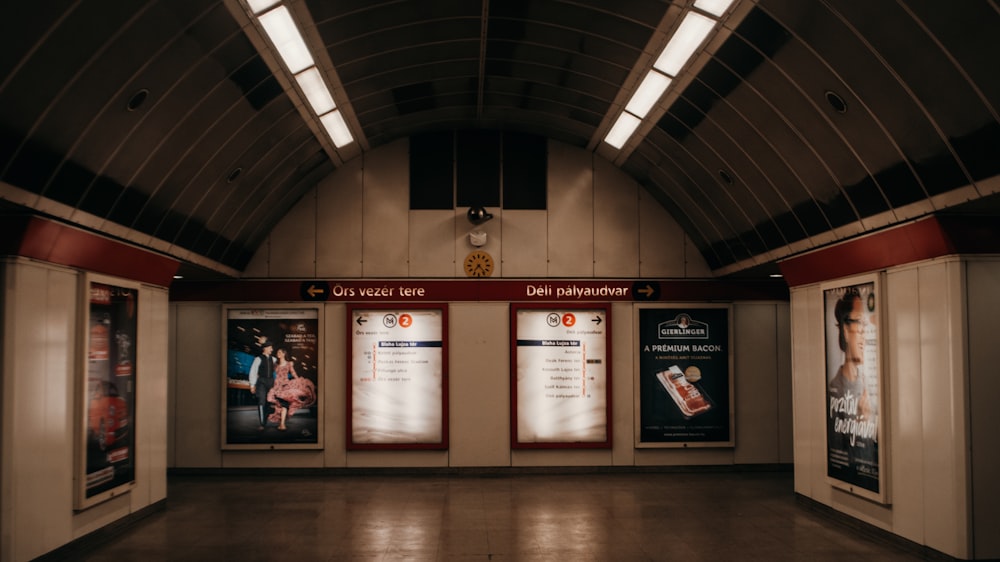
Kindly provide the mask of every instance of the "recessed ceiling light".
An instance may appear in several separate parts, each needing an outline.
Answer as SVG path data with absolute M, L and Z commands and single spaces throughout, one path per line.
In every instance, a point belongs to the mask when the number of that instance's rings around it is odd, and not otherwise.
M 127 103 L 127 111 L 134 111 L 140 107 L 146 100 L 149 94 L 149 90 L 144 88 L 145 89 L 141 89 L 134 93 Z
M 824 95 L 827 101 L 836 112 L 840 113 L 846 113 L 848 107 L 845 100 L 833 91 L 826 91 Z

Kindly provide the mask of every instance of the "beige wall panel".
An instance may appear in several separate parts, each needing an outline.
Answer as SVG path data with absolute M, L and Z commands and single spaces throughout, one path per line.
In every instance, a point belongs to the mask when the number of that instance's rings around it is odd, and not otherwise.
M 279 452 L 264 450 L 250 450 L 248 451 L 224 451 L 221 456 L 221 468 L 228 468 L 324 468 L 322 451 L 312 450 L 284 450 Z
M 177 454 L 176 437 L 176 422 L 177 383 L 176 364 L 178 352 L 177 341 L 177 334 L 178 330 L 177 313 L 179 306 L 175 304 L 169 304 L 167 326 L 168 338 L 167 351 L 168 355 L 167 398 L 166 428 L 167 432 L 166 449 L 167 456 L 166 461 L 168 468 L 178 466 L 176 459 Z
M 316 267 L 315 268 L 317 232 L 317 197 L 315 188 L 306 193 L 299 202 L 295 204 L 270 233 L 269 270 L 269 277 L 315 277 Z
M 964 470 L 964 451 L 959 450 L 961 436 L 955 433 L 965 429 L 956 426 L 956 400 L 965 400 L 955 394 L 955 378 L 961 375 L 952 371 L 951 354 L 951 335 L 954 310 L 950 309 L 948 291 L 959 289 L 951 284 L 945 263 L 925 265 L 918 270 L 919 301 L 920 346 L 922 416 L 925 453 L 923 461 L 922 490 L 925 502 L 924 525 L 926 544 L 944 552 L 954 552 L 954 532 L 958 517 L 965 519 L 965 513 L 959 513 L 960 505 L 964 503 L 964 490 L 955 489 L 959 481 L 955 470 Z M 963 501 L 959 502 L 956 494 L 961 492 Z
M 966 436 L 962 418 L 965 414 L 964 374 L 955 369 L 952 354 L 963 348 L 954 331 L 961 329 L 963 320 L 960 309 L 955 309 L 952 292 L 960 292 L 960 286 L 950 269 L 958 266 L 945 262 L 927 264 L 919 269 L 920 347 L 922 398 L 922 416 L 925 453 L 923 467 L 923 493 L 925 500 L 925 529 L 926 545 L 946 553 L 959 556 L 958 533 L 967 523 L 965 476 L 967 461 L 965 448 Z
M 222 332 L 221 307 L 219 303 L 180 303 L 174 305 L 176 309 L 175 320 L 177 324 L 171 331 L 176 339 L 177 354 L 173 359 L 177 398 L 171 430 L 174 442 L 176 467 L 221 467 L 221 421 L 222 395 L 220 373 L 222 366 Z
M 270 235 L 261 242 L 254 255 L 248 263 L 247 267 L 243 271 L 241 277 L 246 278 L 261 278 L 269 276 L 270 246 Z
M 639 231 L 638 184 L 618 168 L 602 158 L 594 158 L 594 235 L 595 257 L 594 276 L 599 277 L 636 277 L 639 273 Z
M 322 392 L 324 401 L 322 405 L 325 411 L 321 413 L 324 430 L 323 434 L 324 452 L 324 467 L 343 467 L 347 465 L 346 449 L 346 419 L 347 357 L 347 309 L 345 304 L 331 303 L 323 307 L 325 335 L 323 339 L 324 343 Z
M 363 158 L 355 158 L 319 183 L 316 189 L 317 194 L 316 201 L 317 210 L 316 229 L 317 234 L 316 247 L 316 277 L 349 278 L 360 277 L 362 273 L 363 176 Z
M 404 277 L 408 275 L 409 235 L 409 192 L 408 141 L 402 140 L 368 153 L 364 157 L 362 248 L 364 253 L 362 270 L 365 277 Z
M 735 446 L 734 457 L 736 464 L 759 464 L 776 462 L 778 455 L 779 424 L 778 419 L 778 391 L 777 330 L 774 304 L 747 304 L 734 305 L 732 317 L 734 335 L 731 352 L 734 358 L 733 375 L 734 380 L 733 389 L 735 401 Z
M 885 348 L 889 392 L 887 398 L 888 416 L 883 415 L 881 423 L 888 423 L 892 438 L 889 444 L 891 486 L 890 491 L 897 516 L 893 530 L 902 536 L 919 543 L 925 540 L 923 515 L 925 508 L 922 490 L 924 475 L 922 470 L 914 470 L 923 465 L 923 457 L 929 453 L 925 449 L 923 439 L 923 390 L 921 382 L 923 376 L 920 355 L 921 344 L 918 269 L 912 268 L 888 273 L 884 303 L 890 313 L 886 332 L 892 336 Z
M 5 357 L 3 399 L 4 417 L 2 441 L 4 454 L 3 481 L 3 553 L 9 560 L 29 560 L 72 540 L 73 475 L 75 470 L 76 420 L 75 379 L 78 277 L 71 273 L 25 262 L 18 262 L 10 266 L 10 285 L 4 312 L 8 317 L 4 332 Z
M 636 449 L 635 454 L 635 466 L 697 466 L 720 465 L 733 465 L 735 459 L 733 449 L 691 448 L 687 449 L 679 448 L 666 448 L 662 449 Z
M 136 351 L 139 355 L 137 361 L 142 368 L 136 370 L 136 428 L 136 485 L 130 494 L 133 511 L 167 498 L 166 476 L 167 462 L 166 446 L 168 437 L 167 429 L 168 367 L 169 360 L 167 343 L 169 338 L 168 292 L 161 288 L 144 285 L 140 289 L 138 308 L 140 324 Z
M 75 515 L 73 520 L 74 532 L 70 539 L 76 539 L 103 528 L 129 515 L 131 507 L 130 494 L 122 494 L 90 508 Z
M 449 381 L 450 453 L 452 466 L 509 466 L 511 462 L 510 451 L 510 351 L 509 306 L 505 303 L 454 303 L 449 306 Z
M 548 219 L 546 210 L 507 210 L 503 212 L 502 233 L 502 247 L 501 258 L 504 276 L 512 278 L 538 278 L 547 276 L 548 266 L 548 246 L 547 241 Z
M 549 142 L 548 169 L 548 276 L 556 278 L 563 277 L 591 277 L 594 273 L 594 202 L 592 160 L 592 154 L 561 143 Z
M 637 347 L 633 343 L 636 308 L 632 303 L 613 303 L 610 317 L 611 335 L 611 366 L 613 458 L 612 463 L 617 466 L 629 466 L 635 463 L 634 398 L 634 375 L 636 351 Z
M 451 210 L 410 210 L 409 215 L 409 277 L 449 277 L 453 275 L 456 253 L 455 228 L 456 219 L 455 212 Z
M 1000 533 L 995 532 L 1000 526 L 1000 467 L 1000 449 L 997 445 L 997 430 L 1000 426 L 1000 410 L 997 406 L 997 398 L 1000 394 L 1000 377 L 997 370 L 1000 365 L 1000 345 L 996 345 L 1000 328 L 1000 261 L 978 258 L 967 265 L 969 328 L 969 362 L 972 466 L 972 488 L 976 494 L 973 506 L 974 528 L 974 553 L 976 558 L 1000 559 Z
M 412 450 L 410 451 L 351 451 L 347 459 L 347 466 L 351 468 L 391 468 L 395 467 L 442 468 L 448 466 L 448 452 L 433 450 Z
M 464 267 L 465 258 L 476 249 L 469 240 L 469 233 L 473 231 L 480 231 L 486 233 L 487 237 L 486 244 L 477 249 L 487 252 L 493 258 L 494 264 L 493 272 L 490 277 L 497 278 L 503 276 L 503 265 L 500 258 L 503 246 L 503 236 L 506 218 L 506 214 L 501 208 L 487 208 L 487 212 L 493 214 L 494 218 L 480 225 L 473 225 L 467 218 L 468 208 L 458 208 L 453 211 L 454 221 L 453 240 L 454 262 L 451 266 L 454 277 L 463 278 L 467 277 Z M 443 275 L 449 275 L 445 271 Z
M 686 260 L 696 258 L 687 256 L 686 245 L 686 237 L 682 229 L 666 211 L 659 202 L 644 190 L 638 190 L 639 221 L 639 276 L 647 278 L 670 277 L 686 277 Z M 702 261 L 701 254 L 697 254 L 696 259 Z
M 819 490 L 825 489 L 825 447 L 826 441 L 824 432 L 824 368 L 822 294 L 817 285 L 793 289 L 790 296 L 791 322 L 791 343 L 794 353 L 792 359 L 793 378 L 792 383 L 793 404 L 794 448 L 795 469 L 794 486 L 796 492 L 818 500 Z
M 689 236 L 684 235 L 685 276 L 691 278 L 710 278 L 714 276 L 712 272 L 700 251 Z
M 518 449 L 511 451 L 511 465 L 517 467 L 540 467 L 563 466 L 583 467 L 592 466 L 611 466 L 613 457 L 612 451 L 608 449 Z
M 776 314 L 776 324 L 777 340 L 776 344 L 778 384 L 778 413 L 779 449 L 778 462 L 789 464 L 794 463 L 793 446 L 794 433 L 793 428 L 793 414 L 792 375 L 791 360 L 792 356 L 790 319 L 790 307 L 788 303 L 783 302 L 775 304 Z

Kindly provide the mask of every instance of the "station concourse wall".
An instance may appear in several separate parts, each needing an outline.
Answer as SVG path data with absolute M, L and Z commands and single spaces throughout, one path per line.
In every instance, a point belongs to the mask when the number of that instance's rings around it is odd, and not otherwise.
M 493 467 L 769 465 L 791 464 L 790 343 L 787 300 L 727 300 L 732 304 L 736 447 L 677 449 L 637 449 L 634 442 L 634 367 L 637 337 L 633 332 L 634 303 L 612 302 L 612 449 L 514 450 L 510 442 L 510 346 L 509 309 L 513 301 L 447 302 L 449 325 L 449 400 L 450 440 L 448 451 L 346 451 L 346 303 L 320 303 L 325 322 L 324 445 L 321 451 L 223 451 L 220 447 L 222 308 L 226 301 L 171 299 L 171 416 L 170 466 L 180 468 L 291 467 L 316 468 L 395 467 Z M 551 141 L 548 146 L 548 209 L 531 211 L 488 208 L 495 218 L 478 227 L 467 222 L 465 208 L 434 211 L 408 209 L 408 141 L 403 140 L 368 153 L 321 181 L 272 231 L 248 266 L 243 280 L 309 279 L 381 282 L 466 279 L 462 261 L 473 249 L 467 233 L 480 227 L 488 236 L 482 249 L 494 257 L 493 279 L 539 280 L 666 279 L 712 284 L 711 273 L 690 239 L 656 200 L 612 164 L 584 150 Z

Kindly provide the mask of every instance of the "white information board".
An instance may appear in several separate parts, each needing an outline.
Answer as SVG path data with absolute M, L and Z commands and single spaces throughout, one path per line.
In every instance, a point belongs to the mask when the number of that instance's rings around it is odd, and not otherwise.
M 611 438 L 609 409 L 610 401 L 609 313 L 607 306 L 573 308 L 533 305 L 512 305 L 514 392 L 512 420 L 513 428 L 512 443 L 515 448 L 566 447 L 610 447 Z
M 349 448 L 447 448 L 446 392 L 445 309 L 414 306 L 395 308 L 367 307 L 357 306 L 350 309 L 351 354 L 349 408 Z

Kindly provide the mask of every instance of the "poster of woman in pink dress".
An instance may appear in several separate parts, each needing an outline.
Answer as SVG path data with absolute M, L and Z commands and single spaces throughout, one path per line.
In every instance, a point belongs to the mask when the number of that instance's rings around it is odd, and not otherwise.
M 225 307 L 224 316 L 226 353 L 224 363 L 224 401 L 222 443 L 223 449 L 239 449 L 322 448 L 321 399 L 321 350 L 318 344 L 321 334 L 321 319 L 317 308 L 287 306 L 263 306 L 243 307 L 234 305 Z

